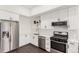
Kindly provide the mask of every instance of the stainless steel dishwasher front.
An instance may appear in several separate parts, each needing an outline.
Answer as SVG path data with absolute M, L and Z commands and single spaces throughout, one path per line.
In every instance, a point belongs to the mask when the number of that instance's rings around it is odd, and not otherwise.
M 43 36 L 38 36 L 38 46 L 43 49 L 45 49 L 45 39 L 47 39 Z

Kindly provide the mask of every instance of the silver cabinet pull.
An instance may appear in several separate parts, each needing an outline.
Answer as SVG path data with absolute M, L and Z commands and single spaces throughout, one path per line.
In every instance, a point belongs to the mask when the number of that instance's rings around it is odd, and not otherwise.
M 35 39 L 34 35 L 33 38 L 34 39 Z
M 74 45 L 75 43 L 70 42 L 72 43 L 69 44 Z
M 67 50 L 69 48 L 69 44 L 67 44 Z

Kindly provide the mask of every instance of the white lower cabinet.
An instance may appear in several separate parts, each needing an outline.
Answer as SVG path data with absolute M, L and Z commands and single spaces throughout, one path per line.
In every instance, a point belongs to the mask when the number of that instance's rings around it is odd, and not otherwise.
M 33 45 L 38 46 L 38 35 L 34 35 L 33 38 L 32 44 L 35 44 Z
M 50 51 L 50 38 L 46 38 L 46 42 L 45 46 L 46 44 L 45 48 L 49 53 Z
M 68 42 L 68 53 L 78 53 L 78 42 Z
M 68 46 L 68 53 L 78 53 L 78 31 L 74 29 L 75 30 L 69 30 L 69 32 L 67 33 L 69 33 Z

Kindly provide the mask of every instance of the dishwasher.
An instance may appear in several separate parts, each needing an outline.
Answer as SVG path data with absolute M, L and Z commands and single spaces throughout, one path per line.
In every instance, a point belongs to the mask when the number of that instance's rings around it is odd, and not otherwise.
M 42 36 L 38 36 L 38 46 L 43 49 L 45 49 L 45 41 L 46 37 Z

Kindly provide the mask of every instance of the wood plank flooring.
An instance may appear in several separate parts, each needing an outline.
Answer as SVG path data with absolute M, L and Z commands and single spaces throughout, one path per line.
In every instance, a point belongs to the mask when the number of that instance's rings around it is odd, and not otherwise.
M 31 44 L 28 44 L 24 46 L 19 48 L 12 51 L 7 52 L 9 53 L 48 53 L 48 52 L 42 49 Z

